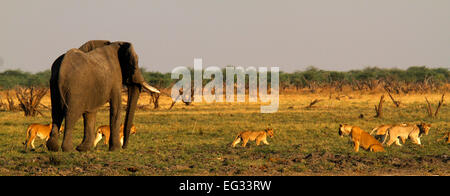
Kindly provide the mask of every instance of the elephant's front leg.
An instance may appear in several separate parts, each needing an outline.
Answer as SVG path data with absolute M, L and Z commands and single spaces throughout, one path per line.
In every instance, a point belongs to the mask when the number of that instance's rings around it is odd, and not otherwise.
M 121 145 L 119 132 L 120 122 L 121 101 L 121 97 L 120 90 L 113 94 L 111 98 L 110 105 L 110 132 L 109 145 L 109 149 L 110 151 L 114 151 L 120 149 L 122 145 Z
M 87 151 L 91 149 L 93 147 L 95 140 L 96 136 L 95 132 L 96 112 L 96 111 L 92 112 L 87 112 L 83 114 L 84 124 L 84 137 L 82 142 L 76 149 L 81 152 Z

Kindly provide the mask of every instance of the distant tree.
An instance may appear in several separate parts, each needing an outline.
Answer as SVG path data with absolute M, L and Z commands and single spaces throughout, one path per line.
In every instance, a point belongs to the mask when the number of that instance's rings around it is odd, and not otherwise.
M 448 68 L 428 68 L 424 66 L 417 66 L 411 67 L 405 70 L 393 68 L 391 69 L 385 69 L 374 67 L 368 67 L 361 70 L 352 70 L 345 72 L 322 70 L 311 66 L 302 71 L 296 71 L 292 73 L 280 72 L 280 87 L 283 89 L 292 86 L 298 90 L 306 87 L 312 90 L 325 85 L 331 86 L 337 89 L 342 89 L 342 85 L 350 85 L 354 90 L 371 89 L 376 88 L 380 82 L 384 82 L 388 87 L 398 93 L 399 91 L 408 92 L 411 90 L 433 90 L 446 83 L 450 83 L 450 72 Z M 8 70 L 0 73 L 0 88 L 5 89 L 11 89 L 17 86 L 28 87 L 34 86 L 37 87 L 49 87 L 49 80 L 51 75 L 51 71 L 47 70 L 33 74 L 19 70 Z M 162 89 L 171 87 L 178 80 L 171 80 L 171 73 L 166 73 L 147 71 L 141 67 L 142 74 L 147 82 L 156 87 Z M 268 84 L 270 84 L 271 75 L 270 70 L 267 74 Z M 222 68 L 223 78 L 226 79 L 226 71 Z M 190 68 L 192 80 L 194 76 L 194 70 Z M 246 88 L 249 78 L 247 74 L 245 78 Z M 203 80 L 203 86 L 210 80 Z

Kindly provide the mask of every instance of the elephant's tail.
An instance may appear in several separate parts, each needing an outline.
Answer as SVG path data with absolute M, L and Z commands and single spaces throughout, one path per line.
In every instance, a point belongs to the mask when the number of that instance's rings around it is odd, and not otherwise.
M 56 106 L 54 105 L 62 106 L 67 106 L 66 102 L 62 93 L 62 88 L 60 78 L 60 73 L 61 65 L 63 62 L 66 55 L 67 54 L 62 54 L 64 55 L 59 56 L 52 65 L 50 83 L 52 103 L 52 108 Z

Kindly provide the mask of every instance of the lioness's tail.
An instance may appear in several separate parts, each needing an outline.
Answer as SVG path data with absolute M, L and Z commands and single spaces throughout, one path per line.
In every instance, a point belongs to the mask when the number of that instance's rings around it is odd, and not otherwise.
M 23 145 L 26 145 L 27 142 L 29 137 L 30 137 L 31 132 L 32 128 L 31 124 L 27 129 L 26 134 L 26 139 L 23 143 Z

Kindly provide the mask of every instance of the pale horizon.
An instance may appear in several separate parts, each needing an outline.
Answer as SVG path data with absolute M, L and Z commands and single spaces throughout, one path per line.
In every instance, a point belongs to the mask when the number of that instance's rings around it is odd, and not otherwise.
M 139 57 L 140 67 L 150 71 L 169 72 L 177 66 L 187 66 L 192 67 L 194 58 L 202 58 L 204 67 L 213 66 L 224 67 L 228 65 L 262 67 L 278 66 L 283 72 L 292 72 L 305 69 L 310 66 L 325 70 L 340 71 L 363 69 L 367 67 L 392 68 L 405 69 L 412 66 L 418 66 L 450 68 L 450 1 L 441 0 L 429 1 L 408 0 L 374 1 L 346 0 L 337 1 L 325 0 L 305 1 L 295 0 L 269 1 L 265 0 L 227 1 L 195 0 L 187 1 L 178 0 L 124 1 L 58 1 L 54 0 L 32 1 L 21 1 L 3 0 L 0 9 L 0 72 L 10 69 L 17 69 L 34 73 L 50 69 L 53 62 L 59 55 L 72 48 L 77 48 L 88 40 L 99 39 L 131 41 Z

